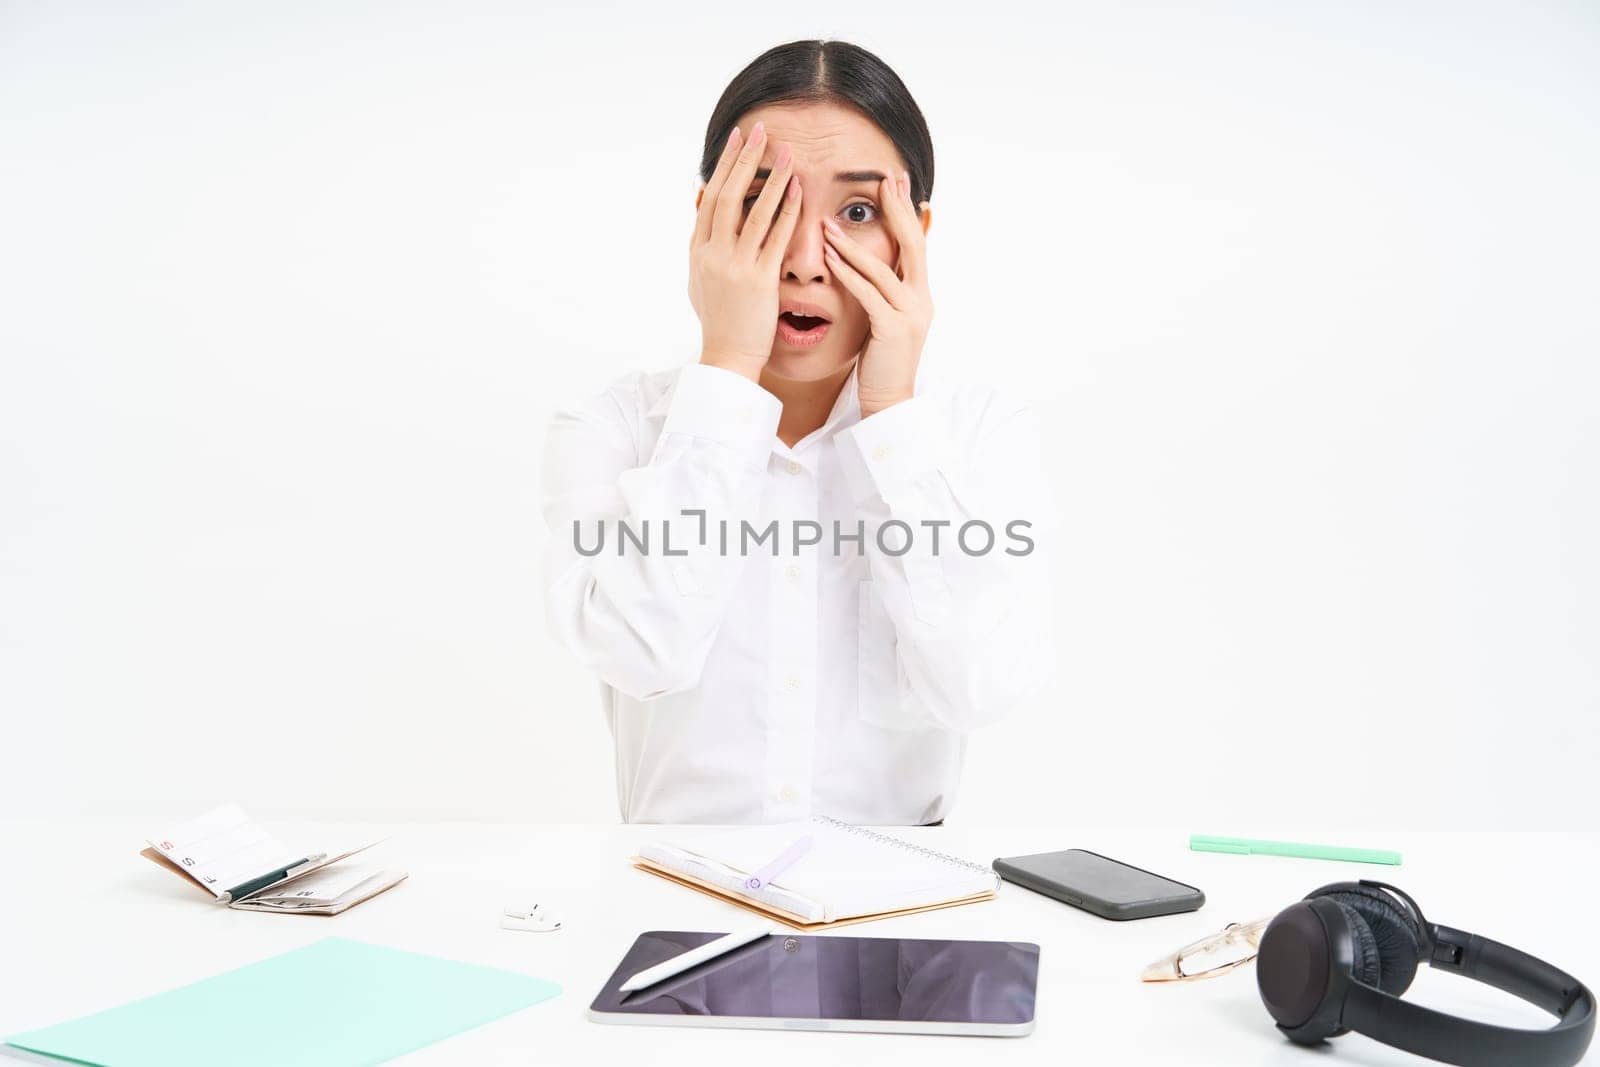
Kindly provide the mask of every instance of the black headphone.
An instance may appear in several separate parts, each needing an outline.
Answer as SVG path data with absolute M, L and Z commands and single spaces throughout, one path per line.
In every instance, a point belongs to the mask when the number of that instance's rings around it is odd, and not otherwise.
M 1389 1046 L 1462 1067 L 1570 1067 L 1583 1057 L 1595 1030 L 1595 995 L 1577 979 L 1526 953 L 1471 933 L 1429 923 L 1411 897 L 1393 886 L 1365 880 L 1326 885 L 1280 912 L 1265 929 L 1259 945 L 1256 970 L 1260 996 L 1277 1025 L 1293 1042 L 1310 1046 L 1353 1029 Z M 1476 1022 L 1400 1000 L 1424 960 L 1434 967 L 1461 974 L 1522 998 L 1560 1018 L 1556 1026 L 1541 1030 L 1516 1029 Z

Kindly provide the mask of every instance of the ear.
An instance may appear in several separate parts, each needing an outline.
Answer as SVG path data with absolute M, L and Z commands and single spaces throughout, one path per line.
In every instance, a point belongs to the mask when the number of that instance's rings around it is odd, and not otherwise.
M 921 206 L 920 219 L 925 236 L 931 224 L 931 205 L 929 201 L 923 201 Z
M 698 190 L 695 202 L 696 211 L 698 211 L 704 195 L 705 187 L 703 186 Z

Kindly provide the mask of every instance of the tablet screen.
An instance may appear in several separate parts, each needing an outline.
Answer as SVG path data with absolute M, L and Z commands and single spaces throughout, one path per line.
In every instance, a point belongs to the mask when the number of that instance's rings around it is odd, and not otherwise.
M 723 935 L 710 931 L 650 931 L 639 936 L 591 1007 L 592 1011 L 638 1015 L 690 1015 L 782 1019 L 915 1021 L 945 1023 L 1014 1025 L 1033 1020 L 1039 948 L 1033 943 L 772 934 L 654 985 L 625 995 L 617 988 L 635 973 Z

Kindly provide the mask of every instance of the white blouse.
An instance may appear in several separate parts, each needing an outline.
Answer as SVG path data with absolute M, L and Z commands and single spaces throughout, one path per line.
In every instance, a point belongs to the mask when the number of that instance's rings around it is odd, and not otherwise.
M 603 710 L 615 742 L 619 808 L 625 822 L 735 823 L 801 820 L 816 811 L 855 824 L 925 824 L 943 819 L 954 801 L 969 730 L 997 721 L 1055 673 L 1049 554 L 1056 521 L 1035 417 L 1028 407 L 985 387 L 940 388 L 919 375 L 914 396 L 861 420 L 853 369 L 824 424 L 790 448 L 775 436 L 782 406 L 776 397 L 738 373 L 697 363 L 629 375 L 554 414 L 544 450 L 542 508 L 551 536 L 544 563 L 551 634 L 599 677 Z

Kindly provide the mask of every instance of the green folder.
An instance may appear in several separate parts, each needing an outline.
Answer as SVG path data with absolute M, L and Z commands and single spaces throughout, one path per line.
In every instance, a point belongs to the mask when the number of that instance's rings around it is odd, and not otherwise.
M 228 1067 L 329 1067 L 379 1063 L 558 995 L 561 986 L 526 975 L 331 936 L 303 947 L 225 973 L 71 1021 L 10 1037 L 7 1044 L 65 1060 L 105 1067 L 170 1067 L 174 1064 L 224 1064 Z

